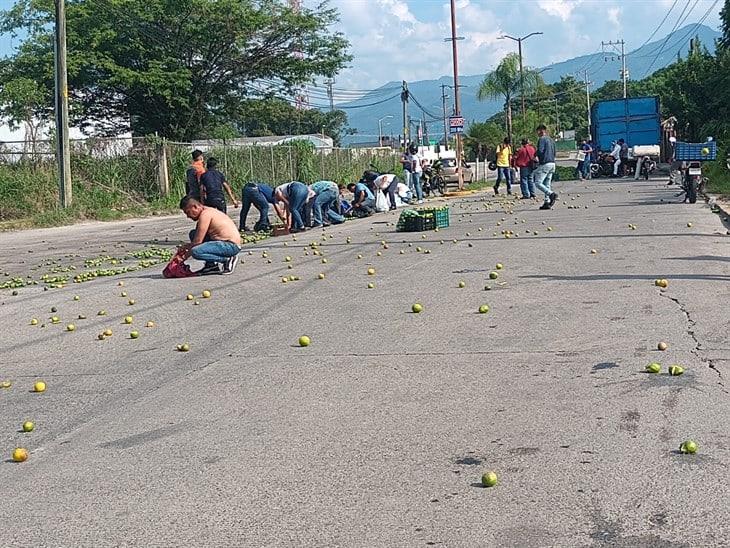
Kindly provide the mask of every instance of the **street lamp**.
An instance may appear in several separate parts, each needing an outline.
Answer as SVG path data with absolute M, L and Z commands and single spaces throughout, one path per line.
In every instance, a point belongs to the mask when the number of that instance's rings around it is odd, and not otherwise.
M 388 115 L 378 119 L 379 135 L 379 146 L 383 147 L 382 142 L 382 122 L 383 120 L 393 118 L 393 116 L 392 115 Z
M 522 41 L 525 40 L 534 35 L 542 35 L 544 32 L 534 32 L 525 36 L 517 38 L 507 35 L 503 35 L 498 38 L 501 39 L 510 39 L 518 43 L 520 70 L 521 105 L 522 114 L 524 119 L 526 115 L 526 109 L 524 89 L 523 61 L 522 50 Z

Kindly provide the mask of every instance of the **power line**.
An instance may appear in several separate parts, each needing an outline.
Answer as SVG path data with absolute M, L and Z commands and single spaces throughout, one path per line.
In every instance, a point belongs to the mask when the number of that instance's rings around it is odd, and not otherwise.
M 672 35 L 693 11 L 700 0 L 695 0 L 693 5 L 689 12 L 685 14 L 690 4 L 690 0 L 688 0 L 674 25 L 660 45 L 659 47 L 655 48 L 650 52 L 643 57 L 648 57 L 661 54 L 661 53 Z
M 659 30 L 664 24 L 673 10 L 676 6 L 679 0 L 674 0 L 672 5 L 662 20 L 652 33 L 639 48 L 636 48 L 637 50 L 640 49 L 650 42 L 651 40 L 656 34 Z

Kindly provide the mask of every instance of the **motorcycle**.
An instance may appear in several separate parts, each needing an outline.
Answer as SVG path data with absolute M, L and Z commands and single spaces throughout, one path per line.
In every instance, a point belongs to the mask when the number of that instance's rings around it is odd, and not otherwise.
M 645 180 L 648 180 L 651 173 L 656 170 L 657 165 L 655 161 L 649 156 L 643 156 L 640 166 L 640 176 L 644 177 Z
M 688 201 L 692 204 L 696 203 L 698 194 L 703 193 L 707 180 L 702 174 L 702 163 L 699 161 L 692 161 L 688 162 L 683 162 L 680 169 L 681 173 L 681 185 L 682 191 L 676 196 L 685 195 L 684 202 Z
M 424 166 L 421 178 L 422 189 L 425 196 L 429 196 L 433 193 L 436 197 L 436 190 L 443 196 L 446 192 L 446 183 L 441 174 L 441 162 L 439 160 L 433 164 Z
M 615 161 L 614 157 L 607 153 L 603 153 L 598 158 L 598 162 L 592 162 L 590 166 L 591 176 L 592 178 L 609 177 L 613 176 L 613 165 Z

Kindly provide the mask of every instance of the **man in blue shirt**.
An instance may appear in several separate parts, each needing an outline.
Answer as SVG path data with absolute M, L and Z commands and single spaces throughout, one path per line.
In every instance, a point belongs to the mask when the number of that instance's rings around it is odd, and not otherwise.
M 274 190 L 270 185 L 263 183 L 247 183 L 242 190 L 242 209 L 239 220 L 239 229 L 242 231 L 249 231 L 245 225 L 246 219 L 252 205 L 259 211 L 259 220 L 254 226 L 254 232 L 270 230 L 270 225 L 268 217 L 269 205 L 272 205 L 278 217 L 283 220 L 283 214 L 274 197 Z
M 366 184 L 360 182 L 356 183 L 350 183 L 347 187 L 349 191 L 353 193 L 354 197 L 352 204 L 352 208 L 353 214 L 359 217 L 364 217 L 373 215 L 375 212 L 375 199 L 373 194 Z
M 334 219 L 336 224 L 345 221 L 338 213 L 331 215 L 330 212 L 337 200 L 339 195 L 339 190 L 337 184 L 332 181 L 317 181 L 311 185 L 310 189 L 315 192 L 316 196 L 311 202 L 313 211 L 314 221 L 313 228 L 318 228 L 324 226 L 329 226 L 328 219 Z
M 551 186 L 552 179 L 556 169 L 555 158 L 555 146 L 554 141 L 550 138 L 546 125 L 539 125 L 537 131 L 539 138 L 537 146 L 537 156 L 539 163 L 538 167 L 533 171 L 535 186 L 544 193 L 545 197 L 544 204 L 538 209 L 547 210 L 551 209 L 558 197 L 557 193 L 553 192 Z

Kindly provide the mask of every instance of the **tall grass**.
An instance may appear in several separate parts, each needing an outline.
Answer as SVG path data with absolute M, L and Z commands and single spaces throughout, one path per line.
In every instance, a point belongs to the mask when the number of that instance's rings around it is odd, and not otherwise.
M 73 201 L 72 208 L 59 210 L 57 172 L 52 155 L 41 161 L 0 161 L 0 228 L 61 225 L 84 219 L 110 220 L 174 210 L 185 191 L 185 175 L 193 146 L 184 144 L 166 144 L 170 190 L 169 196 L 161 196 L 157 182 L 157 148 L 161 142 L 139 141 L 123 154 L 106 155 L 98 153 L 93 140 L 74 147 L 71 162 Z M 255 181 L 278 184 L 294 180 L 310 183 L 322 179 L 344 183 L 355 180 L 373 163 L 385 172 L 399 169 L 399 155 L 392 152 L 349 149 L 315 150 L 309 143 L 295 142 L 281 146 L 219 146 L 207 152 L 207 156 L 217 156 L 220 166 L 238 195 L 246 182 Z

